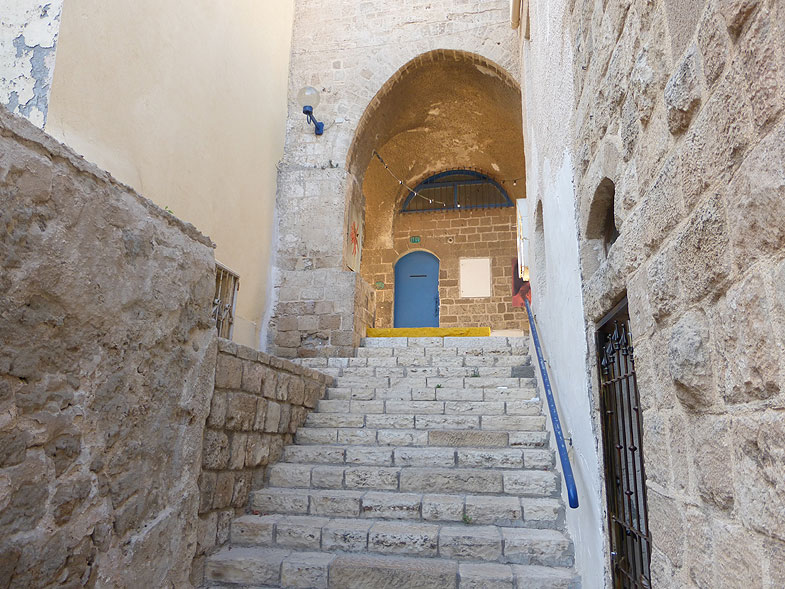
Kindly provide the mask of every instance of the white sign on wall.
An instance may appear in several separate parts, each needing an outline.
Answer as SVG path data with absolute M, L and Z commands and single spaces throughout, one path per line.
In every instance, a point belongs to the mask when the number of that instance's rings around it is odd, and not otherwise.
M 465 298 L 486 298 L 491 296 L 492 291 L 491 258 L 460 258 L 460 278 L 459 282 L 460 290 L 460 297 Z

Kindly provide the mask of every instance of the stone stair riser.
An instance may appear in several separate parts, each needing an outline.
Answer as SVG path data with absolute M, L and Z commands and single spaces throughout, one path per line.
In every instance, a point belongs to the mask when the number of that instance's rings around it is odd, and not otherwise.
M 559 531 L 489 526 L 478 526 L 351 519 L 332 519 L 324 517 L 275 515 L 262 517 L 246 516 L 232 522 L 231 543 L 238 545 L 252 545 L 276 548 L 318 551 L 366 552 L 395 555 L 441 557 L 459 560 L 470 560 L 550 566 L 571 566 L 573 557 L 571 542 Z
M 267 586 L 304 587 L 315 587 L 331 589 L 368 589 L 372 587 L 413 587 L 433 589 L 577 589 L 580 583 L 570 571 L 531 565 L 516 565 L 467 563 L 439 558 L 428 559 L 360 554 L 335 555 L 322 553 L 260 548 L 240 548 L 210 558 L 206 568 L 206 577 L 209 582 L 261 587 L 260 582 Z
M 454 493 L 460 492 L 554 497 L 559 489 L 558 477 L 551 471 L 466 468 L 344 466 L 279 463 L 269 468 L 268 482 L 271 487 L 361 490 L 390 490 L 422 492 L 428 491 Z
M 367 400 L 432 401 L 470 401 L 477 402 L 484 401 L 488 402 L 509 401 L 532 401 L 538 399 L 537 392 L 533 387 L 513 388 L 461 388 L 429 387 L 398 387 L 394 388 L 386 387 L 378 389 L 362 387 L 333 387 L 327 390 L 326 400 Z
M 479 448 L 407 447 L 347 446 L 341 447 L 316 445 L 314 446 L 291 446 L 286 448 L 283 463 L 325 464 L 336 465 L 419 466 L 528 469 L 546 470 L 554 465 L 553 451 L 536 449 L 497 449 Z
M 463 415 L 467 414 L 478 415 L 518 415 L 541 416 L 541 406 L 539 401 L 441 401 L 377 400 L 367 401 L 328 399 L 318 401 L 316 413 L 321 414 L 337 413 L 346 414 L 405 414 L 409 413 L 428 414 Z
M 445 430 L 441 431 L 357 428 L 313 428 L 303 427 L 296 432 L 295 439 L 297 444 L 347 444 L 397 446 L 451 446 L 474 447 L 543 447 L 547 442 L 549 435 L 546 431 L 522 432 L 500 432 L 473 430 Z
M 367 518 L 440 522 L 468 522 L 472 524 L 487 524 L 541 528 L 559 528 L 563 520 L 564 510 L 557 498 L 534 498 L 502 496 L 402 493 L 398 492 L 295 489 L 266 489 L 253 493 L 251 507 L 262 514 L 307 515 L 349 518 Z
M 312 413 L 306 418 L 305 426 L 311 428 L 361 428 L 384 429 L 444 429 L 507 431 L 543 431 L 545 426 L 544 416 L 518 415 L 477 415 L 428 413 L 422 414 L 399 414 L 394 411 L 386 414 L 319 413 Z M 404 411 L 404 406 L 396 407 Z

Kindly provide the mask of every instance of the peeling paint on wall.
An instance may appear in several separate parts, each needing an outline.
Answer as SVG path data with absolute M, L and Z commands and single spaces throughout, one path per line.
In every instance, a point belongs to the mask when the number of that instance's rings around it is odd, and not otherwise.
M 43 128 L 46 122 L 50 90 L 54 69 L 57 38 L 59 30 L 63 0 L 53 0 L 46 2 L 31 2 L 27 0 L 4 0 L 3 12 L 0 16 L 0 102 L 12 112 L 23 115 L 36 125 Z

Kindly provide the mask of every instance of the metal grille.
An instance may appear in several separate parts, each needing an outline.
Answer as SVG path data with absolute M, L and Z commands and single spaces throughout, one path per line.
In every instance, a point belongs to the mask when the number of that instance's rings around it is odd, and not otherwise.
M 219 336 L 228 339 L 232 337 L 236 299 L 236 295 L 239 290 L 239 276 L 221 265 L 216 263 L 216 282 L 212 313 L 212 316 L 215 321 Z
M 408 195 L 401 212 L 421 212 L 443 210 L 511 207 L 513 203 L 502 186 L 489 177 L 481 173 L 469 170 L 453 170 L 432 176 L 422 182 Z
M 648 523 L 644 464 L 641 445 L 642 424 L 627 303 L 626 298 L 598 325 L 597 340 L 600 370 L 602 420 L 613 586 L 617 589 L 647 589 L 651 587 L 650 563 L 650 536 Z

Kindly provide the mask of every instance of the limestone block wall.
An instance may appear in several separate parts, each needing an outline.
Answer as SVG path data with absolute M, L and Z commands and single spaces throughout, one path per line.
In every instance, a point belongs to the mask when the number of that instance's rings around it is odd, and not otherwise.
M 215 329 L 210 318 L 215 273 L 211 241 L 88 163 L 25 120 L 0 107 L 0 372 L 0 587 L 25 588 L 31 587 L 124 586 L 131 577 L 135 586 L 187 586 L 196 539 L 202 433 L 212 391 L 215 362 Z
M 271 318 L 269 329 L 272 337 L 270 348 L 275 355 L 285 358 L 323 356 L 349 356 L 365 334 L 365 326 L 373 326 L 374 294 L 357 273 L 326 268 L 284 273 L 278 293 L 277 313 Z
M 347 271 L 343 255 L 347 229 L 347 201 L 354 188 L 363 184 L 345 165 L 361 117 L 383 85 L 411 60 L 434 49 L 460 50 L 479 54 L 511 72 L 519 72 L 514 30 L 509 27 L 509 0 L 473 0 L 457 3 L 453 0 L 416 0 L 403 4 L 357 2 L 353 0 L 296 0 L 289 85 L 289 109 L 284 157 L 279 168 L 276 214 L 278 231 L 274 241 L 273 288 L 267 335 L 268 350 L 277 355 L 310 355 L 317 345 L 334 355 L 342 355 L 353 339 L 354 311 L 342 303 L 353 300 L 354 272 Z M 322 94 L 315 115 L 326 123 L 325 135 L 316 137 L 295 100 L 298 90 L 305 85 L 316 86 Z M 314 312 L 317 305 L 348 318 L 334 336 L 314 338 L 312 323 L 322 315 Z M 290 288 L 311 289 L 314 295 L 291 297 Z M 310 326 L 296 334 L 293 322 L 302 318 Z
M 782 287 L 785 265 L 785 3 L 771 0 L 686 2 L 598 2 L 578 0 L 565 12 L 564 25 L 575 42 L 575 94 L 574 145 L 587 329 L 592 340 L 593 325 L 626 293 L 629 301 L 642 408 L 654 587 L 776 587 L 785 579 L 785 518 L 782 506 L 785 499 L 785 330 L 785 301 Z M 614 184 L 614 220 L 621 235 L 605 256 L 592 241 L 593 208 L 603 192 L 597 190 L 606 178 Z
M 362 276 L 367 283 L 383 282 L 385 287 L 377 292 L 376 327 L 393 327 L 394 313 L 395 262 L 410 251 L 427 250 L 440 259 L 440 276 L 439 287 L 441 302 L 440 327 L 475 326 L 489 326 L 493 329 L 523 329 L 527 322 L 525 310 L 512 308 L 512 261 L 517 257 L 516 240 L 516 214 L 514 208 L 500 208 L 396 215 L 393 222 L 393 248 L 366 248 L 363 253 Z M 460 298 L 459 285 L 459 260 L 463 258 L 491 258 L 492 296 L 487 298 Z M 414 244 L 410 243 L 410 236 L 421 236 L 421 242 Z
M 201 472 L 199 479 L 200 498 L 196 557 L 194 561 L 192 583 L 201 585 L 205 555 L 228 541 L 231 520 L 247 508 L 250 491 L 263 486 L 267 466 L 279 460 L 285 445 L 292 443 L 293 434 L 304 421 L 307 414 L 324 395 L 330 377 L 307 368 L 219 338 L 214 390 L 204 433 Z

